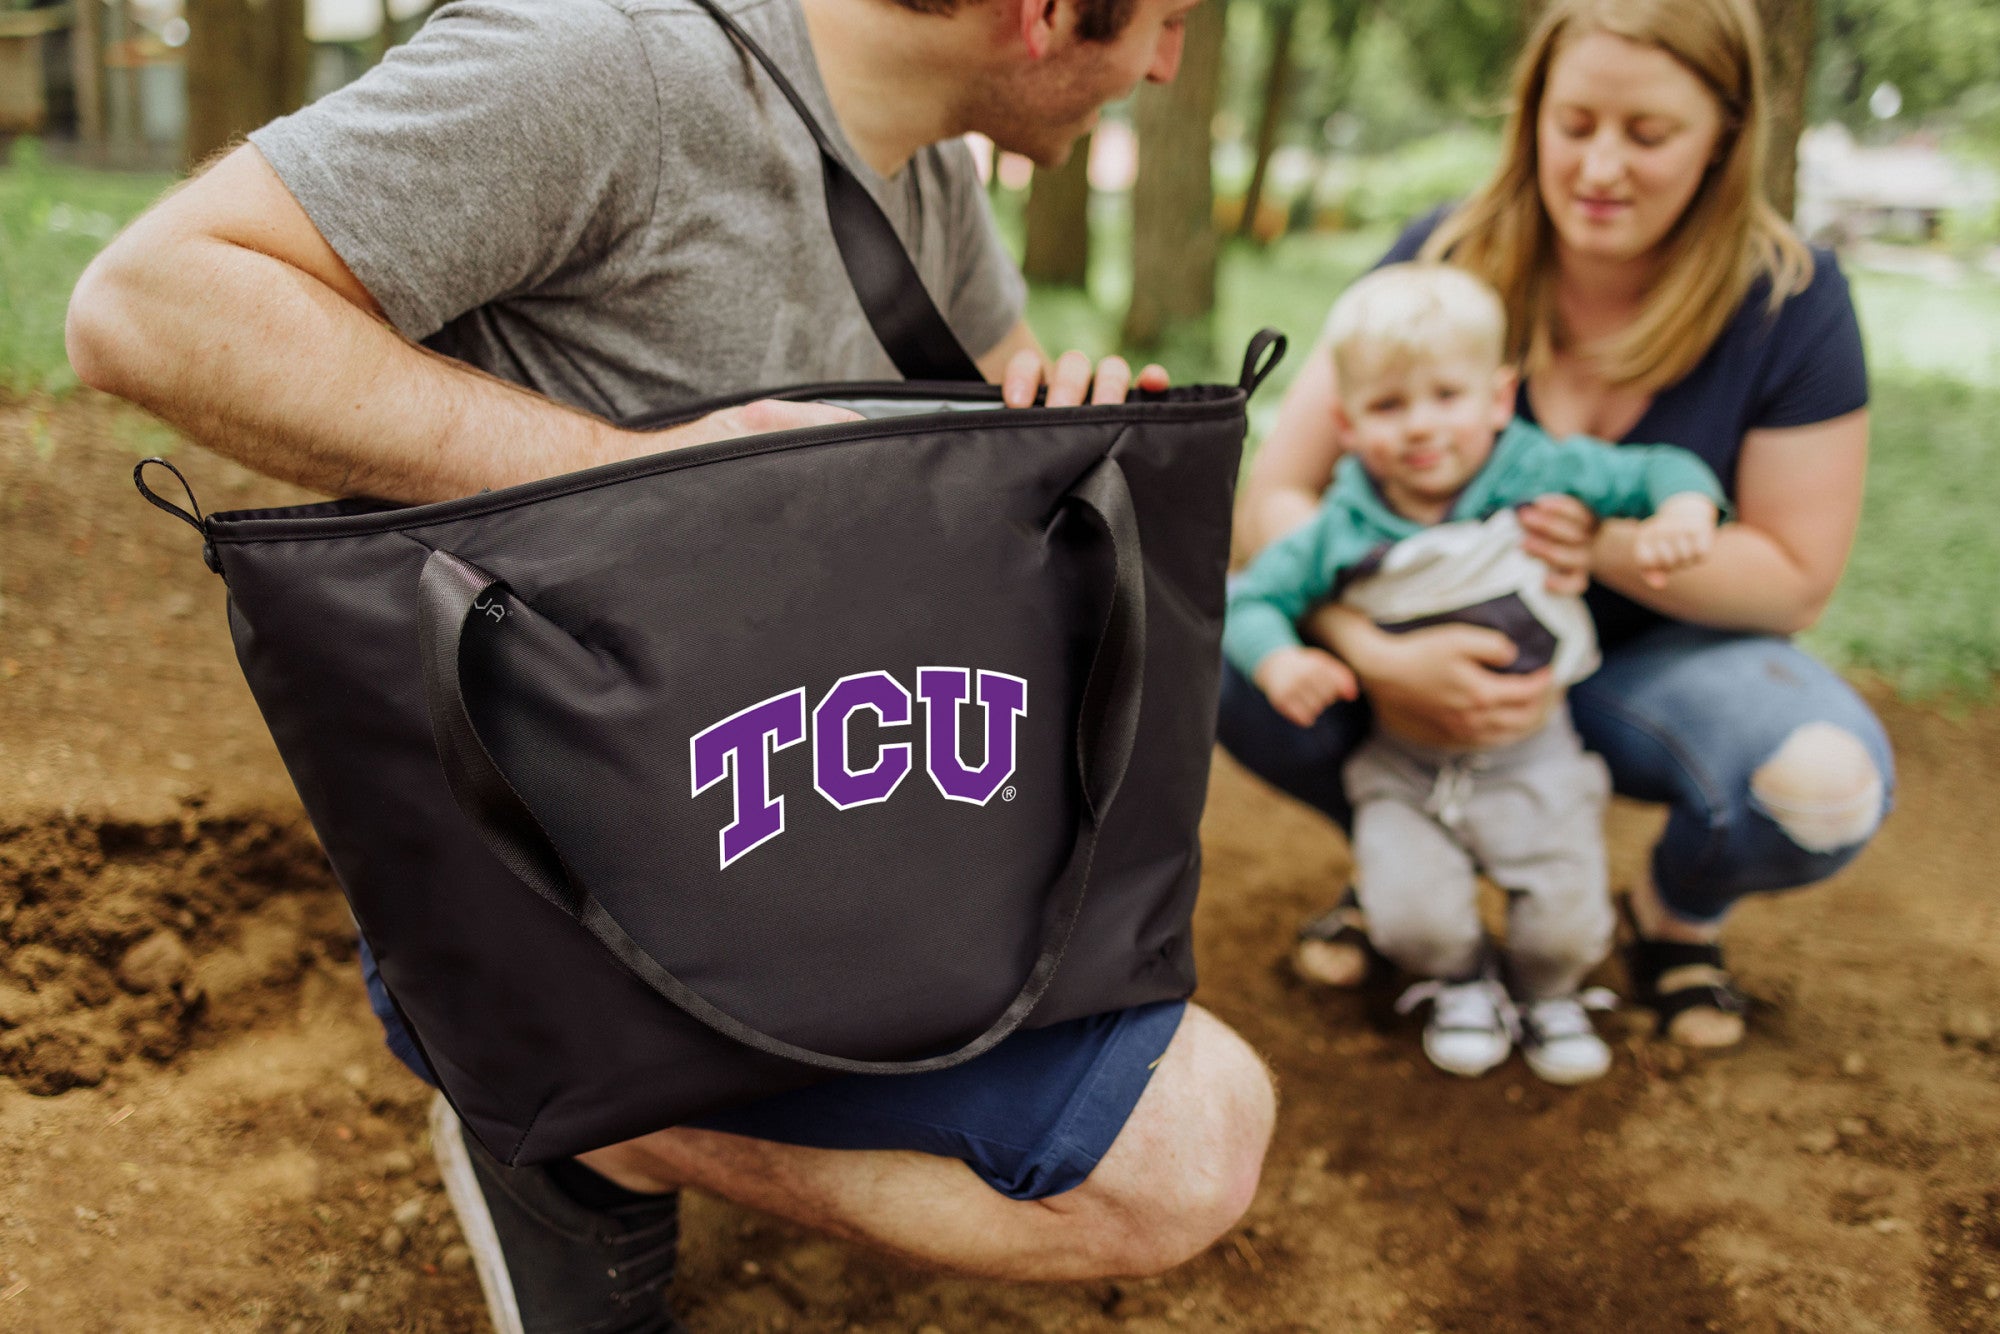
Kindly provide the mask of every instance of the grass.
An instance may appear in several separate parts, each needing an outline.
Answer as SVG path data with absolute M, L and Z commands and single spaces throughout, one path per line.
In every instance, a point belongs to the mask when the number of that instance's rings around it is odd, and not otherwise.
M 1844 580 L 1820 624 L 1804 638 L 1810 647 L 1838 665 L 1884 675 L 1907 697 L 1989 698 L 2000 665 L 2000 544 L 1994 521 L 2000 514 L 2000 471 L 1995 471 L 1992 423 L 2000 420 L 2000 384 L 1976 385 L 1944 377 L 1903 374 L 1878 375 L 1873 383 L 1871 469 L 1860 532 Z
M 2000 389 L 2000 279 L 1973 272 L 1950 284 L 1920 277 L 1871 271 L 1848 265 L 1847 271 L 1864 330 L 1871 370 L 1877 377 L 1940 377 Z
M 1977 276 L 1957 285 L 1850 268 L 1873 369 L 1874 453 L 1860 537 L 1841 590 L 1807 643 L 1843 667 L 1879 673 L 1911 696 L 1989 697 L 2000 665 L 2000 583 L 2000 484 L 1991 424 L 2000 421 L 2000 282 Z M 63 353 L 62 316 L 75 279 L 106 239 L 171 184 L 169 177 L 102 173 L 50 166 L 23 140 L 0 175 L 0 393 L 58 398 L 75 386 Z M 1267 248 L 1225 246 L 1212 346 L 1197 338 L 1171 347 L 1163 358 L 1178 380 L 1235 379 L 1248 337 L 1267 323 L 1291 335 L 1292 355 L 1260 392 L 1252 409 L 1252 448 L 1267 428 L 1334 295 L 1381 254 L 1394 232 L 1380 228 L 1288 237 Z M 1039 288 L 1030 293 L 1029 318 L 1050 347 L 1079 347 L 1098 355 L 1117 349 L 1118 317 L 1129 295 L 1129 213 L 1121 199 L 1099 200 L 1093 226 L 1097 256 L 1089 292 Z M 997 201 L 1002 231 L 1018 250 L 1021 199 L 1010 195 Z
M 126 223 L 173 183 L 170 176 L 97 172 L 46 164 L 34 140 L 16 140 L 0 177 L 0 388 L 16 396 L 65 394 L 76 385 L 63 349 L 63 322 L 70 291 L 92 257 Z

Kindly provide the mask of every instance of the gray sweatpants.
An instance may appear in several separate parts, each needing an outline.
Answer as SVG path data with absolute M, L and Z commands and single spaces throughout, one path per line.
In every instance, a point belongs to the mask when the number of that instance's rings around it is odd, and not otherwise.
M 1410 744 L 1378 730 L 1349 758 L 1343 774 L 1354 810 L 1353 844 L 1358 892 L 1374 947 L 1409 972 L 1428 978 L 1465 979 L 1479 969 L 1487 946 L 1478 910 L 1475 872 L 1481 870 L 1510 895 L 1506 955 L 1512 987 L 1526 1000 L 1570 993 L 1609 950 L 1613 928 L 1602 827 L 1610 784 L 1603 760 L 1583 750 L 1565 709 L 1558 708 L 1548 726 L 1517 744 L 1490 751 L 1454 751 Z

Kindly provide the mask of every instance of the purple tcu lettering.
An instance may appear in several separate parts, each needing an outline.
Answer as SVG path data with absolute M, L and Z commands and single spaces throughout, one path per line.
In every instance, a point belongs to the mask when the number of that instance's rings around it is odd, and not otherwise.
M 927 770 L 939 792 L 948 799 L 985 806 L 1013 774 L 1016 760 L 1016 723 L 1026 712 L 1026 680 L 1003 673 L 981 670 L 977 674 L 977 698 L 985 713 L 984 760 L 977 770 L 966 767 L 960 750 L 959 706 L 969 698 L 972 674 L 967 668 L 920 667 L 917 694 L 925 703 L 926 721 Z
M 881 745 L 873 767 L 858 771 L 848 768 L 848 726 L 855 712 L 873 709 L 881 726 L 909 724 L 913 704 L 909 692 L 887 672 L 875 671 L 842 678 L 830 689 L 813 711 L 814 780 L 816 789 L 839 810 L 886 801 L 912 769 L 911 744 Z
M 802 687 L 754 704 L 696 734 L 690 741 L 693 793 L 697 796 L 733 772 L 734 819 L 719 833 L 722 868 L 785 830 L 784 798 L 770 796 L 770 755 L 802 741 L 805 736 L 805 693 Z

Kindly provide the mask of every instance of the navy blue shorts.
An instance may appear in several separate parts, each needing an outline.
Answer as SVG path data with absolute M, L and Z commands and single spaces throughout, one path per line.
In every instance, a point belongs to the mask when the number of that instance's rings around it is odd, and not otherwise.
M 915 1151 L 962 1160 L 997 1192 L 1023 1201 L 1051 1197 L 1081 1185 L 1112 1144 L 1143 1092 L 1181 1019 L 1186 1003 L 1174 1000 L 1017 1033 L 971 1062 L 945 1070 L 908 1076 L 848 1076 L 758 1101 L 691 1125 L 758 1139 L 826 1149 Z M 382 1022 L 390 1051 L 427 1083 L 437 1083 L 392 1007 L 372 955 L 363 941 L 360 956 L 372 1010 Z

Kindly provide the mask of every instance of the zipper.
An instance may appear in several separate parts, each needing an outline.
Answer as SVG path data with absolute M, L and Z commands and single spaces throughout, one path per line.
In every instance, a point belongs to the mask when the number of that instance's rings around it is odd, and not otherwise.
M 269 511 L 231 511 L 207 516 L 211 540 L 220 544 L 328 538 L 384 533 L 481 516 L 645 477 L 730 460 L 811 447 L 929 433 L 948 421 L 954 428 L 966 424 L 963 415 L 942 412 L 892 421 L 866 420 L 723 440 L 598 466 L 591 469 L 467 497 L 362 514 L 260 518 Z M 1116 405 L 1010 409 L 999 420 L 1020 428 L 1051 424 L 1123 424 L 1153 420 L 1201 421 L 1242 415 L 1246 396 L 1232 385 L 1212 400 L 1133 402 Z M 763 392 L 701 405 L 688 420 L 734 404 L 776 397 L 791 401 L 795 395 L 822 396 L 837 390 L 852 398 L 864 387 L 872 397 L 881 386 L 842 384 Z M 938 388 L 901 382 L 894 386 L 904 397 L 988 397 L 982 394 L 938 392 Z

